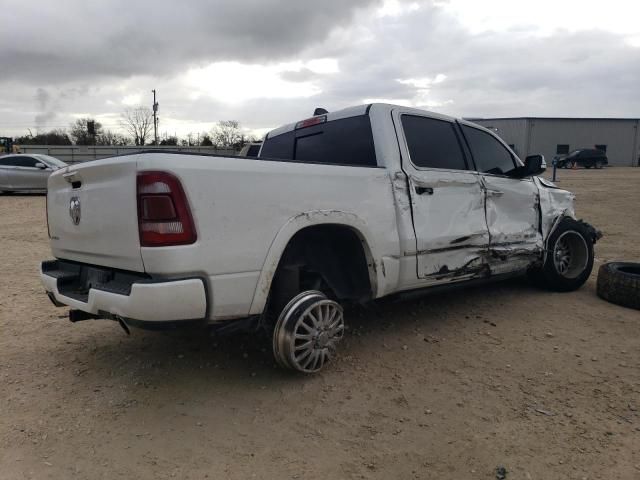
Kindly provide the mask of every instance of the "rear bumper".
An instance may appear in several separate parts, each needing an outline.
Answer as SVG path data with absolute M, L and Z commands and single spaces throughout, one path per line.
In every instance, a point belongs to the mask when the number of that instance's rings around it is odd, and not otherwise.
M 93 267 L 73 264 L 57 262 L 43 262 L 41 270 L 41 280 L 49 296 L 58 303 L 101 317 L 117 317 L 125 320 L 134 320 L 140 322 L 169 322 L 203 320 L 207 317 L 207 298 L 205 285 L 202 279 L 196 278 L 161 280 L 145 278 L 128 278 L 126 273 L 122 274 L 125 280 L 107 282 L 103 284 L 96 280 L 95 271 L 87 273 Z

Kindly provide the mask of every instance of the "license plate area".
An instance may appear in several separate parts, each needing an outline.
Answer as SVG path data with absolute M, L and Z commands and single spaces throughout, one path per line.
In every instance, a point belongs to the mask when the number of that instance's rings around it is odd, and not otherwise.
M 67 261 L 57 260 L 42 263 L 42 273 L 57 279 L 57 288 L 61 295 L 87 303 L 90 289 L 95 289 L 123 295 L 130 295 L 133 284 L 151 280 L 148 275 L 132 272 L 128 272 L 119 270 Z

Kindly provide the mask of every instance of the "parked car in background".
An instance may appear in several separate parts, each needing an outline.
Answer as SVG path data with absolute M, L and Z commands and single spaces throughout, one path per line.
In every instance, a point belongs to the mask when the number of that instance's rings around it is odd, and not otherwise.
M 556 160 L 558 168 L 572 168 L 576 166 L 580 166 L 588 169 L 594 167 L 600 169 L 607 165 L 608 165 L 608 159 L 606 153 L 600 150 L 594 149 L 577 149 L 562 157 L 558 157 Z
M 67 164 L 51 156 L 39 154 L 10 154 L 8 155 L 0 156 L 0 191 L 4 193 L 26 191 L 33 192 L 47 192 L 47 181 L 50 174 L 59 169 L 67 166 Z
M 150 151 L 70 166 L 49 178 L 48 217 L 50 243 L 55 260 L 42 262 L 41 279 L 53 304 L 71 306 L 70 320 L 111 319 L 126 327 L 159 328 L 198 323 L 220 329 L 259 327 L 270 333 L 275 358 L 281 366 L 303 372 L 319 371 L 333 356 L 344 331 L 342 303 L 365 302 L 389 295 L 507 278 L 527 273 L 551 290 L 570 291 L 579 288 L 588 278 L 593 266 L 593 244 L 599 236 L 594 228 L 574 217 L 574 195 L 537 176 L 546 169 L 542 155 L 528 156 L 524 162 L 493 132 L 466 121 L 401 106 L 374 104 L 323 114 L 278 128 L 268 133 L 257 159 Z

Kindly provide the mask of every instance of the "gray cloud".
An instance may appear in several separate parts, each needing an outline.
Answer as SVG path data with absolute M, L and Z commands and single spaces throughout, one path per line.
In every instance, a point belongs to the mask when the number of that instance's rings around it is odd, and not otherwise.
M 337 0 L 316 3 L 312 9 L 303 2 L 267 1 L 196 3 L 176 11 L 165 5 L 146 3 L 130 5 L 118 0 L 108 5 L 75 4 L 77 12 L 68 22 L 61 13 L 31 13 L 32 26 L 27 31 L 16 22 L 0 30 L 0 61 L 13 67 L 3 71 L 0 88 L 9 94 L 0 99 L 0 131 L 9 120 L 19 127 L 32 126 L 35 117 L 48 126 L 65 126 L 75 114 L 103 115 L 106 125 L 122 111 L 121 98 L 130 93 L 148 92 L 150 85 L 159 89 L 161 128 L 174 132 L 169 120 L 209 124 L 221 119 L 233 118 L 253 129 L 272 127 L 310 115 L 317 105 L 333 110 L 355 104 L 369 98 L 400 99 L 458 116 L 554 115 L 559 116 L 637 116 L 640 109 L 637 81 L 640 76 L 640 48 L 629 46 L 622 35 L 606 31 L 557 32 L 544 36 L 537 35 L 534 27 L 516 28 L 503 32 L 471 33 L 446 11 L 426 1 L 422 9 L 402 16 L 378 18 L 373 12 L 374 0 L 349 1 L 347 8 Z M 292 82 L 311 82 L 323 92 L 308 98 L 251 100 L 236 105 L 204 97 L 192 98 L 192 91 L 178 80 L 187 67 L 222 60 L 263 63 L 326 57 L 337 58 L 341 72 L 319 75 L 307 69 L 283 72 L 280 78 Z M 397 79 L 433 79 L 441 73 L 447 78 L 425 89 Z M 26 15 L 24 4 L 16 2 L 11 11 Z M 57 25 L 30 40 L 46 24 Z M 57 117 L 44 117 L 48 112 L 57 113 Z
M 465 30 L 456 20 L 436 6 L 431 6 L 387 23 L 384 18 L 367 27 L 366 36 L 372 39 L 347 52 L 340 60 L 341 74 L 330 78 L 323 87 L 327 98 L 339 105 L 350 104 L 366 98 L 414 99 L 422 92 L 426 100 L 438 105 L 450 101 L 438 109 L 457 115 L 570 115 L 635 116 L 640 109 L 640 97 L 637 93 L 636 79 L 640 77 L 640 48 L 629 46 L 622 35 L 604 31 L 557 32 L 549 36 L 538 36 L 530 31 L 489 32 L 473 34 Z M 399 83 L 397 79 L 435 78 L 439 73 L 447 76 L 446 80 L 431 87 L 428 92 L 411 85 Z M 360 31 L 354 31 L 354 37 L 366 35 Z
M 3 77 L 40 84 L 44 74 L 50 84 L 73 80 L 106 77 L 124 77 L 140 74 L 159 76 L 174 74 L 189 65 L 220 60 L 261 61 L 274 61 L 293 55 L 309 46 L 320 42 L 335 28 L 348 25 L 359 10 L 377 4 L 381 0 L 325 0 L 313 3 L 284 0 L 211 1 L 201 0 L 179 3 L 171 2 L 116 0 L 105 2 L 68 1 L 63 4 L 8 0 L 9 6 L 3 10 L 10 15 L 0 30 L 0 64 L 12 66 L 3 70 Z M 25 29 L 24 19 L 30 19 Z
M 40 87 L 36 89 L 35 99 L 37 108 L 41 112 L 36 115 L 34 119 L 37 130 L 38 129 L 55 119 L 57 115 L 55 111 L 52 110 L 51 94 L 43 88 Z

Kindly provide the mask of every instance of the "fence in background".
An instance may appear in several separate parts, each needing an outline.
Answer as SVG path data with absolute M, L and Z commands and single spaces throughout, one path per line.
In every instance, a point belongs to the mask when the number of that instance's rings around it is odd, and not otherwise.
M 219 149 L 212 147 L 190 146 L 192 147 L 180 146 L 146 146 L 142 147 L 138 146 L 69 146 L 47 145 L 18 145 L 20 153 L 42 154 L 49 155 L 70 164 L 127 154 L 134 153 L 149 149 L 160 150 L 170 152 L 182 152 L 225 155 L 232 156 L 237 155 L 238 151 L 227 149 Z

